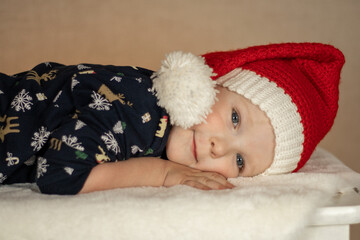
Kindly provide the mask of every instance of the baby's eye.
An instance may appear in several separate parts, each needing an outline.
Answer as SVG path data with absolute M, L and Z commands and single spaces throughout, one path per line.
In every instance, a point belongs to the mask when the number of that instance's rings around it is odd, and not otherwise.
M 231 119 L 235 129 L 238 124 L 240 120 L 238 113 L 237 114 L 236 110 L 233 109 L 232 112 Z
M 240 170 L 244 167 L 244 160 L 242 156 L 238 153 L 236 155 L 236 160 L 237 166 L 238 166 Z

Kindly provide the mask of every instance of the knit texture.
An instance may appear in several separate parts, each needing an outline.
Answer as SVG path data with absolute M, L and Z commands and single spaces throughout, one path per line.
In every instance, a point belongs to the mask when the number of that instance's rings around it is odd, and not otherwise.
M 217 75 L 212 79 L 247 98 L 262 109 L 268 116 L 274 129 L 276 143 L 274 161 L 264 174 L 278 174 L 299 170 L 307 161 L 316 146 L 327 133 L 333 124 L 338 108 L 338 102 L 339 94 L 338 89 L 341 69 L 344 63 L 344 56 L 340 51 L 332 46 L 318 43 L 286 43 L 252 47 L 233 51 L 208 53 L 203 55 L 207 65 L 211 67 Z

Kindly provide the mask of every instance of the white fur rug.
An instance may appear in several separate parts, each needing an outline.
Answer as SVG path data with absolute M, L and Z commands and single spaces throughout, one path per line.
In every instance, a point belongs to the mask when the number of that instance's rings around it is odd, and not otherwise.
M 233 190 L 213 191 L 203 191 L 184 186 L 177 186 L 170 188 L 150 188 L 152 187 L 119 189 L 74 196 L 43 195 L 31 190 L 34 185 L 23 185 L 1 186 L 0 191 L 0 238 L 9 240 L 16 239 L 95 239 L 229 239 L 294 239 L 301 230 L 307 225 L 315 209 L 324 205 L 337 193 L 355 187 L 360 188 L 360 175 L 349 169 L 333 156 L 324 150 L 317 149 L 308 163 L 299 173 L 275 176 L 260 176 L 252 178 L 237 178 L 230 181 L 238 186 Z

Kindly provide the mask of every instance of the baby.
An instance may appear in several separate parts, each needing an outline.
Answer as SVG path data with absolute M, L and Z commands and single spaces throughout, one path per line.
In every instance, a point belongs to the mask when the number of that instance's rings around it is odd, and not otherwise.
M 170 124 L 173 117 L 166 109 L 158 106 L 157 92 L 153 89 L 153 72 L 139 67 L 122 67 L 84 64 L 73 66 L 66 66 L 54 63 L 40 64 L 32 70 L 13 76 L 0 75 L 0 183 L 5 184 L 24 182 L 35 182 L 42 193 L 61 194 L 75 194 L 117 188 L 141 186 L 171 186 L 182 184 L 201 189 L 226 189 L 234 187 L 226 178 L 289 173 L 297 171 L 304 165 L 319 142 L 331 128 L 338 108 L 338 88 L 341 69 L 344 63 L 344 57 L 340 51 L 329 45 L 314 43 L 288 43 L 266 45 L 225 52 L 216 52 L 203 55 L 205 65 L 213 69 L 217 93 L 215 102 L 205 121 L 187 128 Z M 195 94 L 203 89 L 188 89 Z

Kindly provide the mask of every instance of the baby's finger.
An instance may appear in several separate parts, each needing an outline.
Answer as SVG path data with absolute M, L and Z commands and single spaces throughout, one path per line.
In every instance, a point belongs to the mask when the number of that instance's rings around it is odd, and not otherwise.
M 229 189 L 233 187 L 231 186 L 226 184 L 226 180 L 225 182 L 221 181 L 217 181 L 216 179 L 210 178 L 206 176 L 198 176 L 200 177 L 196 177 L 194 180 L 211 189 L 217 190 L 224 189 Z
M 212 189 L 207 186 L 197 181 L 189 180 L 186 181 L 185 180 L 183 184 L 188 186 L 203 190 L 210 190 Z
M 223 175 L 213 172 L 203 172 L 200 174 L 198 175 L 203 175 L 215 181 L 216 182 L 220 183 L 220 184 L 225 186 L 227 188 L 234 188 L 235 186 L 229 182 L 227 180 Z

